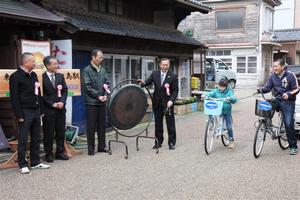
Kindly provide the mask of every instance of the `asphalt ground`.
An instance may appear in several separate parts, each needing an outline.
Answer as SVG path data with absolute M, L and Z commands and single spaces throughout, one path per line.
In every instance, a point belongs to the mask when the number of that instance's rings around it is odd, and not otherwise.
M 68 161 L 55 161 L 48 170 L 33 170 L 27 175 L 22 175 L 15 169 L 4 170 L 0 171 L 0 199 L 7 200 L 14 199 L 52 199 L 138 199 L 259 199 L 300 199 L 300 154 L 292 156 L 286 151 L 281 150 L 277 142 L 268 137 L 261 156 L 257 160 L 253 156 L 252 149 L 255 130 L 254 124 L 257 118 L 254 114 L 255 97 L 251 97 L 253 90 L 244 90 L 240 89 L 235 92 L 240 101 L 234 105 L 233 111 L 234 125 L 234 132 L 236 147 L 233 151 L 223 146 L 221 140 L 216 141 L 214 150 L 209 156 L 204 153 L 204 130 L 207 117 L 201 112 L 197 112 L 183 116 L 176 116 L 177 142 L 175 151 L 170 151 L 166 143 L 168 136 L 165 132 L 165 142 L 157 155 L 152 148 L 153 144 L 152 140 L 141 139 L 139 152 L 135 150 L 135 138 L 119 138 L 127 143 L 129 150 L 129 159 L 124 159 L 125 152 L 123 146 L 118 144 L 112 144 L 112 155 L 97 153 L 93 156 L 88 156 L 86 152 L 82 155 L 75 157 Z M 150 135 L 154 135 L 154 127 L 152 123 L 149 130 Z

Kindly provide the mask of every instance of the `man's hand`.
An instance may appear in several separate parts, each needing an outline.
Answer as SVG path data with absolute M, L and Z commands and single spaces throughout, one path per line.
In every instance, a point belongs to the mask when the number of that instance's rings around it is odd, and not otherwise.
M 58 108 L 58 103 L 54 103 L 52 106 L 55 108 Z
M 257 93 L 262 93 L 261 88 L 257 88 Z
M 63 109 L 64 105 L 62 102 L 58 102 L 57 105 L 58 109 Z
M 139 87 L 140 86 L 145 84 L 144 80 L 140 79 L 138 79 L 139 83 Z
M 173 104 L 173 102 L 172 101 L 168 101 L 167 104 L 167 108 L 170 108 Z
M 19 117 L 18 122 L 23 123 L 24 122 L 24 118 L 20 118 Z
M 99 96 L 99 100 L 102 102 L 105 102 L 107 100 L 107 96 Z
M 284 93 L 282 97 L 283 97 L 284 100 L 288 100 L 289 97 L 287 93 Z

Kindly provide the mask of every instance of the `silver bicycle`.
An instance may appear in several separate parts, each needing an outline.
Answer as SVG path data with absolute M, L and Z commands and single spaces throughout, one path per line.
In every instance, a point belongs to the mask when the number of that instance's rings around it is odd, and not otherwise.
M 204 147 L 206 154 L 210 154 L 211 153 L 213 148 L 214 140 L 219 138 L 220 137 L 222 142 L 224 146 L 228 146 L 230 142 L 227 129 L 225 127 L 225 120 L 223 116 L 222 115 L 222 109 L 224 101 L 228 100 L 224 98 L 206 98 L 204 102 L 204 106 L 205 114 L 209 115 L 208 116 L 208 119 L 206 125 L 204 141 Z

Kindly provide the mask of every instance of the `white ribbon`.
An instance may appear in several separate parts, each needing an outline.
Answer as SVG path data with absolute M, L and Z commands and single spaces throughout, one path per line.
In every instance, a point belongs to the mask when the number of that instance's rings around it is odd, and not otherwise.
M 62 97 L 61 96 L 62 85 L 57 85 L 57 88 L 58 92 L 57 90 L 58 94 L 58 97 Z
M 167 83 L 163 86 L 166 88 L 166 92 L 169 97 L 170 95 L 170 88 L 169 90 L 170 85 Z
M 103 84 L 103 87 L 108 94 L 110 94 L 111 93 L 109 89 L 109 86 L 107 84 Z
M 40 83 L 39 82 L 35 82 L 35 95 L 39 96 L 37 95 L 39 95 L 39 90 L 38 90 L 40 86 Z

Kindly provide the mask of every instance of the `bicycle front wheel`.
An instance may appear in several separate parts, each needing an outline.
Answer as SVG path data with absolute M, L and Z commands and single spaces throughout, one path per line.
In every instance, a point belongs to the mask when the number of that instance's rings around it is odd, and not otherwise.
M 213 146 L 214 139 L 215 125 L 215 120 L 213 118 L 209 118 L 206 125 L 205 135 L 204 142 L 204 147 L 206 154 L 210 154 L 212 150 Z
M 228 131 L 226 131 L 222 134 L 221 139 L 224 146 L 228 146 L 230 142 L 228 134 Z
M 285 129 L 284 125 L 283 124 L 280 128 L 279 133 L 278 140 L 279 146 L 282 148 L 280 149 L 286 150 L 289 146 L 289 145 Z
M 256 130 L 255 139 L 254 137 L 253 153 L 255 158 L 258 158 L 260 155 L 262 151 L 264 144 L 266 136 L 266 123 L 264 121 L 260 121 L 258 126 Z

